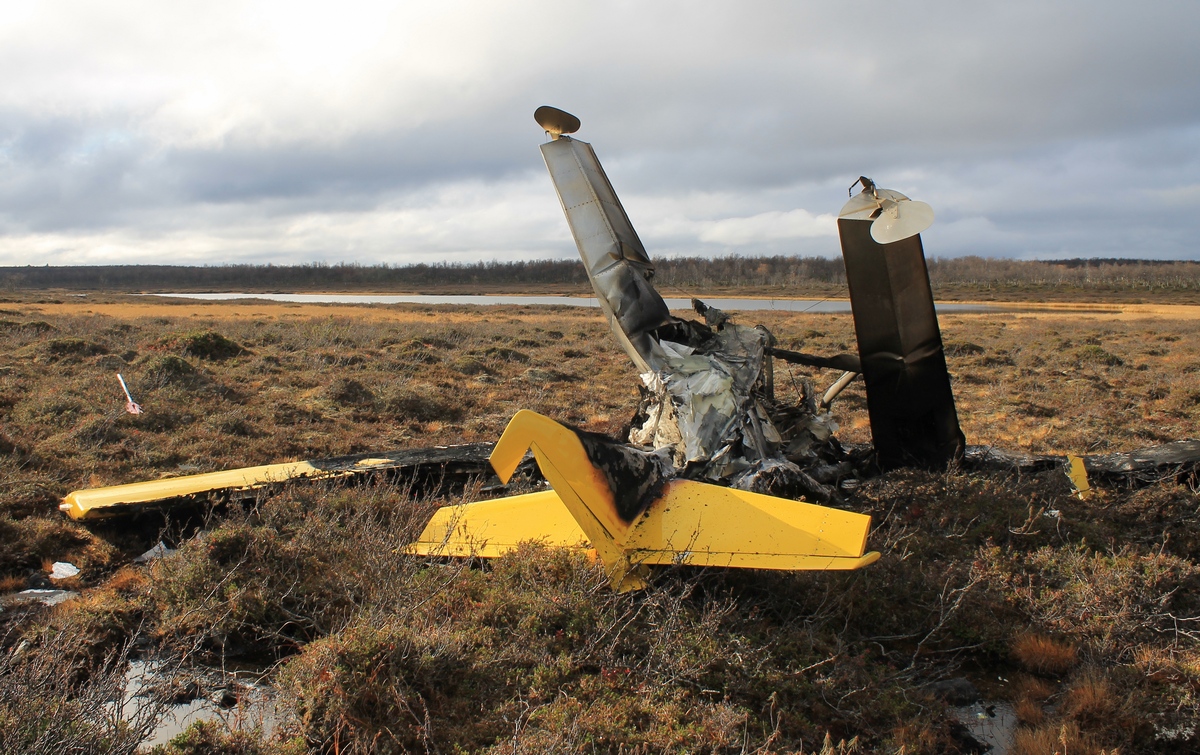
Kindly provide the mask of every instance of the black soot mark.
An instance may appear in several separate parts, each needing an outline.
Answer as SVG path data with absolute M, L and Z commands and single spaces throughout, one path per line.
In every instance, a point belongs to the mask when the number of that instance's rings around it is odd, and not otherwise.
M 630 523 L 650 505 L 660 494 L 663 487 L 671 476 L 669 464 L 661 454 L 642 451 L 628 446 L 603 435 L 575 429 L 590 461 L 604 475 L 612 492 L 617 515 L 626 523 Z

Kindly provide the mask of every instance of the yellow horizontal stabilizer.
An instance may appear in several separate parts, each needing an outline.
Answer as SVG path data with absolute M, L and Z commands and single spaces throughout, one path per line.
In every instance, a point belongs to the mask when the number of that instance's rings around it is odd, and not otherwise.
M 790 570 L 853 569 L 876 561 L 879 554 L 864 555 L 871 516 L 823 506 L 692 481 L 672 481 L 658 498 L 634 524 L 634 535 L 625 545 L 631 560 L 645 564 L 680 564 Z
M 877 561 L 879 554 L 864 552 L 871 520 L 868 515 L 692 481 L 671 480 L 642 512 L 626 520 L 618 510 L 606 477 L 592 462 L 575 432 L 535 412 L 523 410 L 513 417 L 492 453 L 491 462 L 501 479 L 507 481 L 528 448 L 532 450 L 540 469 L 555 489 L 545 492 L 442 508 L 408 551 L 415 554 L 496 557 L 515 549 L 520 542 L 537 541 L 565 547 L 589 542 L 604 565 L 614 589 L 623 591 L 644 586 L 645 566 L 671 564 L 788 570 L 853 570 Z
M 408 553 L 418 555 L 494 558 L 514 550 L 522 543 L 539 542 L 552 547 L 590 547 L 589 541 L 554 490 L 444 507 L 438 510 L 423 531 L 419 539 L 407 548 Z
M 248 490 L 293 479 L 331 476 L 330 472 L 321 470 L 306 461 L 300 461 L 215 472 L 75 491 L 65 497 L 59 508 L 74 519 L 91 519 L 115 513 L 114 507 L 140 504 L 145 505 L 207 493 L 218 490 Z

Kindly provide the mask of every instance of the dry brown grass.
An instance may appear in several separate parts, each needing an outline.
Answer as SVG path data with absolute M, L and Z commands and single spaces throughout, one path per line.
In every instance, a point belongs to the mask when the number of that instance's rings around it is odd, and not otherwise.
M 1083 725 L 1098 727 L 1115 725 L 1119 723 L 1115 719 L 1121 706 L 1110 681 L 1095 671 L 1088 671 L 1072 681 L 1065 692 L 1062 705 L 1062 713 Z
M 194 368 L 212 391 L 238 388 L 244 402 L 274 384 L 329 385 L 332 373 L 357 380 L 380 395 L 381 384 L 412 381 L 442 392 L 462 384 L 483 389 L 463 421 L 443 428 L 470 430 L 492 403 L 513 407 L 502 395 L 514 396 L 512 379 L 519 378 L 544 397 L 566 389 L 576 400 L 543 404 L 544 408 L 566 410 L 587 422 L 608 415 L 623 423 L 636 398 L 632 369 L 612 342 L 595 310 L 566 308 L 301 305 L 278 303 L 160 302 L 120 296 L 111 302 L 27 303 L 19 310 L 25 318 L 47 321 L 57 332 L 18 331 L 22 343 L 73 337 L 110 353 L 82 359 L 81 369 L 113 363 L 133 351 L 136 355 L 124 371 L 138 377 L 140 359 L 181 334 L 211 332 L 255 353 L 220 366 L 198 360 Z M 1198 415 L 1194 396 L 1200 396 L 1200 324 L 1196 307 L 1125 305 L 1100 314 L 1075 312 L 948 315 L 941 317 L 946 343 L 977 346 L 949 357 L 962 424 L 969 441 L 1026 450 L 1081 453 L 1125 449 L 1189 435 Z M 761 311 L 741 318 L 768 324 L 782 343 L 818 353 L 855 349 L 850 316 Z M 76 400 L 69 389 L 48 403 L 46 391 L 41 405 L 16 408 L 30 423 L 74 426 L 92 402 Z M 855 385 L 836 409 L 844 440 L 864 443 L 870 438 L 861 386 Z M 618 404 L 579 410 L 582 397 L 571 379 L 582 377 L 595 384 L 630 387 L 630 395 Z M 494 367 L 508 348 L 529 359 L 518 373 Z M 111 367 L 86 396 L 111 395 Z M 781 389 L 810 371 L 781 366 Z M 235 386 L 211 376 L 247 372 Z M 561 373 L 568 379 L 527 380 L 526 371 L 535 375 Z M 103 426 L 91 431 L 103 443 L 116 439 Z M 1096 349 L 1119 360 L 1095 359 Z M 588 401 L 605 402 L 602 396 L 585 394 Z M 558 341 L 537 335 L 560 332 Z M 138 330 L 113 332 L 124 325 Z M 380 369 L 392 362 L 399 370 Z M 816 374 L 818 384 L 831 377 Z
M 1023 725 L 1029 727 L 1037 727 L 1046 722 L 1046 704 L 1057 691 L 1057 686 L 1042 678 L 1022 674 L 1015 679 L 1013 693 L 1013 707 L 1019 722 Z
M 1028 698 L 1020 698 L 1013 705 L 1014 712 L 1020 724 L 1027 727 L 1040 727 L 1046 720 L 1046 715 L 1044 706 L 1041 702 Z
M 1036 701 L 1040 704 L 1046 703 L 1057 691 L 1056 685 L 1040 677 L 1021 674 L 1015 681 L 1014 686 L 1018 697 Z
M 132 565 L 126 565 L 117 570 L 104 584 L 105 588 L 121 593 L 138 593 L 145 592 L 150 585 L 150 580 L 146 570 Z
M 1058 725 L 1053 724 L 1035 729 L 1021 729 L 1017 731 L 1009 755 L 1119 755 L 1118 748 L 1106 749 L 1096 745 L 1093 739 L 1080 731 L 1079 727 L 1072 723 Z
M 25 577 L 14 575 L 0 577 L 0 594 L 5 593 L 23 590 L 27 586 L 27 581 Z
M 1058 676 L 1071 670 L 1077 662 L 1077 649 L 1075 645 L 1034 633 L 1025 633 L 1013 639 L 1011 650 L 1013 656 L 1022 667 L 1034 673 Z

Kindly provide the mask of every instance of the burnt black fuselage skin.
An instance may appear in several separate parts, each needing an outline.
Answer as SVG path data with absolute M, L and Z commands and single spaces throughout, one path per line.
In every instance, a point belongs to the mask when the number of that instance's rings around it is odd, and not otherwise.
M 878 244 L 870 234 L 872 221 L 838 219 L 839 230 L 866 392 L 871 429 L 878 463 L 883 471 L 908 466 L 942 470 L 964 452 L 965 440 L 958 421 L 920 235 L 885 245 Z
M 657 453 L 643 451 L 604 435 L 585 431 L 572 427 L 580 441 L 590 462 L 604 477 L 612 494 L 614 507 L 618 517 L 627 524 L 633 522 L 661 493 L 664 486 L 672 476 L 669 458 Z

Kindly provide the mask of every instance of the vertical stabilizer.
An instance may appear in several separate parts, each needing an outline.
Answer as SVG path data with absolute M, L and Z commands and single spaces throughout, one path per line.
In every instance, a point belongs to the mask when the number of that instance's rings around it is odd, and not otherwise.
M 650 283 L 654 268 L 590 145 L 566 136 L 560 136 L 540 147 L 591 283 L 616 338 L 641 372 L 647 372 L 656 367 L 651 348 L 651 331 L 671 321 L 666 304 Z
M 872 236 L 872 220 L 839 218 L 838 224 L 867 398 L 873 440 L 879 464 L 885 470 L 903 466 L 942 468 L 962 453 L 966 442 L 959 426 L 920 235 L 915 235 L 887 244 L 879 244 Z

